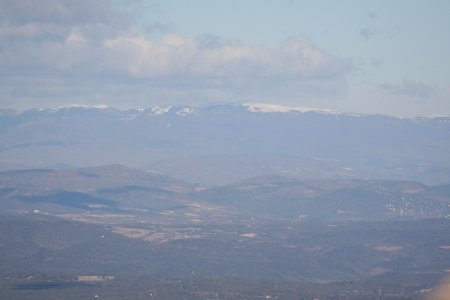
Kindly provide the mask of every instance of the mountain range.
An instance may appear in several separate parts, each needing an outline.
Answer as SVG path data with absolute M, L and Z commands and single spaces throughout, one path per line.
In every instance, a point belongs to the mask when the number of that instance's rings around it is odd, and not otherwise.
M 302 179 L 348 179 L 352 178 L 410 180 L 431 184 L 449 183 L 450 176 L 450 117 L 436 117 L 398 118 L 388 116 L 347 114 L 299 107 L 295 108 L 265 104 L 246 104 L 242 105 L 220 105 L 197 108 L 181 106 L 123 110 L 107 107 L 94 107 L 72 106 L 53 109 L 33 109 L 20 112 L 8 109 L 0 109 L 0 169 L 53 168 L 76 168 L 117 163 L 195 183 L 214 185 L 229 183 L 265 175 L 279 175 Z

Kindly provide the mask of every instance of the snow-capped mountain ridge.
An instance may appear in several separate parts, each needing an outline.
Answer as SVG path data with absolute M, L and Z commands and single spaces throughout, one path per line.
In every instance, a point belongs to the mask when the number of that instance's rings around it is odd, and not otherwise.
M 41 113 L 54 113 L 63 112 L 68 113 L 75 110 L 89 112 L 108 112 L 120 115 L 127 114 L 121 118 L 127 122 L 141 116 L 146 116 L 151 117 L 156 116 L 173 115 L 181 117 L 191 116 L 196 118 L 201 113 L 203 114 L 218 111 L 218 109 L 225 109 L 229 111 L 242 111 L 250 113 L 278 113 L 293 114 L 313 113 L 325 115 L 343 116 L 350 117 L 367 117 L 374 116 L 387 117 L 397 119 L 440 119 L 447 120 L 450 116 L 442 115 L 397 116 L 378 114 L 365 114 L 349 112 L 343 112 L 330 109 L 315 108 L 302 106 L 289 106 L 278 104 L 252 102 L 241 104 L 229 104 L 194 107 L 188 106 L 155 106 L 147 108 L 133 108 L 123 109 L 112 106 L 104 105 L 82 105 L 74 104 L 62 106 L 45 108 L 38 108 L 20 111 L 7 108 L 0 108 L 1 114 L 13 114 L 18 115 L 36 112 Z
M 320 109 L 308 107 L 298 106 L 300 107 L 292 107 L 278 104 L 258 103 L 244 103 L 243 106 L 247 108 L 249 112 L 273 113 L 275 112 L 278 113 L 299 112 L 303 113 L 308 112 L 314 112 L 332 114 L 338 114 L 338 112 L 330 109 Z
M 56 110 L 29 110 L 21 112 L 0 108 L 0 164 L 4 162 L 42 167 L 63 164 L 77 166 L 118 163 L 133 166 L 151 165 L 153 170 L 161 162 L 157 171 L 173 175 L 181 170 L 183 174 L 180 178 L 202 182 L 216 182 L 266 174 L 293 174 L 299 177 L 321 178 L 330 175 L 345 178 L 353 176 L 376 177 L 381 173 L 385 177 L 444 183 L 449 181 L 450 157 L 450 118 L 398 118 L 379 115 L 358 115 L 335 113 L 308 108 L 293 108 L 268 104 L 232 105 L 227 104 L 195 108 L 187 106 L 157 107 L 142 109 L 120 109 L 109 107 L 67 107 Z M 173 173 L 169 172 L 171 164 Z

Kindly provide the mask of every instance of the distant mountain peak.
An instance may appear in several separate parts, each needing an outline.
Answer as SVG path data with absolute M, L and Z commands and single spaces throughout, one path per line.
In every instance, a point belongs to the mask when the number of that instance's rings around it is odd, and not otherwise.
M 156 115 L 163 115 L 169 112 L 172 108 L 172 106 L 162 107 L 158 106 L 154 106 L 156 107 L 151 108 L 151 114 Z
M 177 115 L 184 116 L 190 115 L 196 113 L 195 109 L 194 108 L 185 106 L 186 107 L 181 107 L 176 113 Z

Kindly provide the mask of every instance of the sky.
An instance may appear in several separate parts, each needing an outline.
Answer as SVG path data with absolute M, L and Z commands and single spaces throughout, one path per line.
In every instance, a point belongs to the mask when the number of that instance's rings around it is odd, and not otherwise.
M 0 107 L 20 110 L 71 105 L 107 105 L 123 109 L 173 105 L 205 106 L 214 104 L 269 103 L 298 107 L 303 106 L 347 112 L 404 116 L 429 115 L 450 115 L 450 0 L 421 1 L 409 0 L 373 1 L 227 0 L 166 0 L 162 1 L 100 0 L 0 0 Z

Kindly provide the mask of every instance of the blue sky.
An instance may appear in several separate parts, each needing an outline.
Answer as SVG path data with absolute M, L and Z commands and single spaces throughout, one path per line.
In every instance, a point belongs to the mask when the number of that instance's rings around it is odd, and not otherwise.
M 450 114 L 450 23 L 450 1 L 258 1 L 181 0 L 149 1 L 66 1 L 62 0 L 26 1 L 0 0 L 3 10 L 0 14 L 0 68 L 0 106 L 20 109 L 74 104 L 93 105 L 105 104 L 122 108 L 162 105 L 205 105 L 219 103 L 259 102 L 322 108 L 348 112 L 406 115 Z

